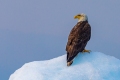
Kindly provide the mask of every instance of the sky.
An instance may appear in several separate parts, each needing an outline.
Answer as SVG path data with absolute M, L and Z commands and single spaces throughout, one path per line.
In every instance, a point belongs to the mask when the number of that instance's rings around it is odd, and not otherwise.
M 71 1 L 67 0 L 61 1 L 63 0 L 56 1 L 58 0 L 4 0 L 0 0 L 0 56 L 0 76 L 1 80 L 7 80 L 12 73 L 17 69 L 21 67 L 24 64 L 28 62 L 35 61 L 46 60 L 66 54 L 65 48 L 67 41 L 68 36 L 71 30 L 77 22 L 78 21 L 73 19 L 74 16 L 79 13 L 84 13 L 88 16 L 88 20 L 91 26 L 92 30 L 92 34 L 91 39 L 88 43 L 86 47 L 86 49 L 88 49 L 94 52 L 102 52 L 120 59 L 119 49 L 120 47 L 120 42 L 119 44 L 120 39 L 119 35 L 120 31 L 120 23 L 119 25 L 120 17 L 120 1 L 118 0 L 108 0 L 110 1 L 104 0 L 98 0 L 100 1 L 94 0 L 73 0 Z

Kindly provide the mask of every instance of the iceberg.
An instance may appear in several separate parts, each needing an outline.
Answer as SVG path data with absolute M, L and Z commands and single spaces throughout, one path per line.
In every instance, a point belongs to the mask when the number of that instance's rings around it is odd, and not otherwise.
M 35 61 L 24 64 L 22 67 L 17 70 L 12 74 L 10 76 L 9 80 L 120 80 L 120 60 L 112 56 L 110 56 L 100 52 L 91 52 L 90 54 L 88 53 L 79 53 L 74 60 L 72 65 L 68 67 L 67 65 L 66 67 L 66 54 L 62 56 L 48 60 L 42 61 Z

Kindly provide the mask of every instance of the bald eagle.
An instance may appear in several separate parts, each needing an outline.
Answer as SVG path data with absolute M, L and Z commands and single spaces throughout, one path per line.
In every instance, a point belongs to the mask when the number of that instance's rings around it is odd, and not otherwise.
M 86 50 L 85 47 L 86 46 L 88 41 L 90 40 L 91 34 L 91 28 L 88 22 L 88 18 L 87 15 L 86 15 L 82 13 L 83 14 L 79 14 L 75 16 L 74 15 L 74 19 L 78 19 L 78 21 L 76 25 L 74 26 L 69 35 L 68 40 L 66 47 L 67 55 L 67 66 L 70 66 L 73 62 L 73 60 L 79 52 L 83 52 L 82 53 L 86 52 L 90 52 L 90 50 Z

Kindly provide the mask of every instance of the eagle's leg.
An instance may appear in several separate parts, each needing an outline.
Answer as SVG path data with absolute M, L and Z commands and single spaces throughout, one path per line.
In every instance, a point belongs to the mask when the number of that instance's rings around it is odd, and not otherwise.
M 86 52 L 90 53 L 91 51 L 92 50 L 88 50 L 84 49 L 82 52 L 82 53 Z

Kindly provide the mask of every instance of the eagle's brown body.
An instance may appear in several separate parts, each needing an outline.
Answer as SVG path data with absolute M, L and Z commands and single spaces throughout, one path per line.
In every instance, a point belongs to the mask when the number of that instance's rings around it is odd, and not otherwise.
M 84 50 L 87 43 L 90 39 L 91 35 L 91 28 L 88 22 L 89 21 L 83 21 L 79 22 L 74 26 L 69 35 L 68 40 L 66 47 L 67 55 L 67 62 L 69 62 L 74 59 L 74 58 L 78 53 L 83 51 Z

